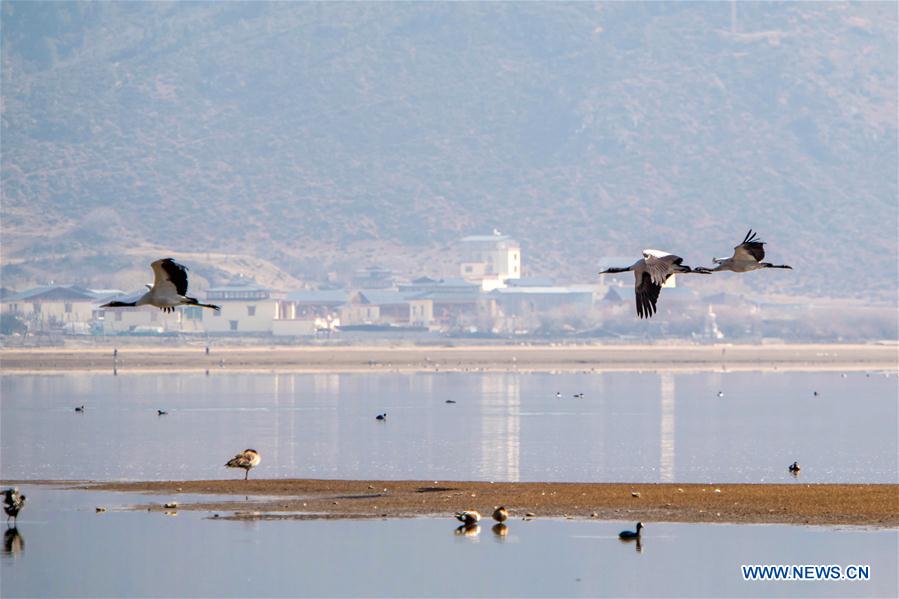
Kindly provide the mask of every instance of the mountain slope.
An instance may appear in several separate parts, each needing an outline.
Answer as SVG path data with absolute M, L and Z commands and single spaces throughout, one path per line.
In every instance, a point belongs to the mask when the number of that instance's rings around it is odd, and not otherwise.
M 585 280 L 594 276 L 599 255 L 635 254 L 644 247 L 668 248 L 699 264 L 728 251 L 752 225 L 770 243 L 771 259 L 796 266 L 795 277 L 759 280 L 766 290 L 896 298 L 896 4 L 737 3 L 735 20 L 729 3 L 591 4 L 3 3 L 2 121 L 2 215 L 4 286 L 52 272 L 50 255 L 94 254 L 81 275 L 102 284 L 116 277 L 95 266 L 138 246 L 258 256 L 297 278 L 320 279 L 377 261 L 412 273 L 443 274 L 452 264 L 446 247 L 461 235 L 498 228 L 522 241 L 527 272 Z M 873 278 L 861 267 L 825 277 L 843 264 L 883 263 L 884 277 Z

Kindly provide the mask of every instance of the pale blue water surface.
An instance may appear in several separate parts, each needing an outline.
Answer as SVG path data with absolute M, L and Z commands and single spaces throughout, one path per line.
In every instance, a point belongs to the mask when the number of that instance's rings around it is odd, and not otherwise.
M 426 518 L 343 521 L 229 521 L 209 519 L 207 513 L 181 511 L 174 518 L 160 513 L 117 511 L 130 504 L 165 501 L 168 497 L 58 490 L 43 486 L 19 486 L 30 499 L 16 529 L 16 540 L 7 531 L 0 561 L 0 593 L 3 597 L 248 596 L 606 596 L 727 597 L 731 596 L 896 597 L 897 587 L 897 530 L 766 525 L 719 525 L 647 523 L 641 545 L 619 541 L 616 533 L 634 523 L 568 520 L 510 520 L 506 537 L 495 536 L 489 523 L 475 536 L 457 536 L 455 520 Z M 871 566 L 869 581 L 789 582 L 744 582 L 740 567 L 744 564 L 858 564 Z M 94 513 L 99 504 L 111 509 L 105 513 Z
M 295 477 L 521 481 L 696 482 L 897 482 L 897 378 L 895 373 L 783 372 L 697 373 L 493 373 L 251 374 L 214 371 L 209 374 L 129 374 L 3 375 L 0 379 L 0 473 L 4 479 L 205 479 L 243 476 L 222 466 L 235 452 L 251 447 L 262 452 L 262 464 L 250 476 L 273 478 Z M 795 459 L 803 466 L 796 480 L 785 469 Z M 381 411 L 389 415 L 384 424 L 374 419 Z M 84 404 L 85 413 L 75 413 L 73 407 Z M 170 414 L 157 417 L 156 409 L 166 409 Z

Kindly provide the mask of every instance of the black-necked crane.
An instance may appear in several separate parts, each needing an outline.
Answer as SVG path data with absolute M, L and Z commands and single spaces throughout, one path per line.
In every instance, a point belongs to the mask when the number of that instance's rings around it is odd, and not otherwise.
M 7 522 L 11 517 L 16 522 L 18 513 L 23 509 L 26 501 L 26 496 L 19 493 L 17 488 L 11 488 L 3 491 L 4 499 L 4 511 L 7 516 Z
M 643 257 L 629 267 L 610 267 L 598 274 L 610 274 L 626 272 L 634 272 L 635 280 L 635 292 L 637 313 L 640 318 L 650 318 L 656 311 L 656 307 L 661 287 L 671 275 L 678 273 L 692 273 L 709 274 L 709 270 L 701 267 L 695 269 L 682 264 L 683 258 L 660 250 L 646 249 L 643 253 Z
M 787 265 L 777 265 L 767 262 L 762 262 L 765 256 L 764 242 L 759 240 L 756 233 L 750 229 L 740 244 L 734 247 L 734 252 L 731 258 L 713 258 L 713 262 L 718 265 L 710 270 L 716 272 L 728 270 L 734 272 L 742 273 L 767 268 L 793 269 Z
M 235 455 L 235 457 L 228 461 L 224 466 L 231 468 L 241 468 L 245 470 L 245 480 L 247 480 L 249 471 L 261 462 L 261 458 L 258 452 L 254 449 L 247 449 Z
M 134 302 L 111 301 L 101 306 L 103 308 L 130 307 L 148 305 L 157 307 L 166 312 L 172 312 L 178 306 L 195 306 L 213 309 L 219 311 L 221 306 L 201 303 L 195 298 L 187 296 L 188 283 L 187 268 L 170 258 L 164 258 L 150 263 L 154 274 L 154 282 L 147 292 Z

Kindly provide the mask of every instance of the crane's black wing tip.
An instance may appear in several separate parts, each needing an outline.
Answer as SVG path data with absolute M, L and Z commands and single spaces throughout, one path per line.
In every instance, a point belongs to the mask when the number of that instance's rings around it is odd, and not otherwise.
M 657 309 L 656 305 L 660 291 L 661 286 L 654 283 L 649 273 L 644 273 L 640 282 L 635 288 L 635 297 L 638 316 L 641 318 L 651 318 Z
M 171 258 L 164 258 L 161 263 L 161 269 L 165 272 L 169 279 L 175 286 L 178 294 L 184 296 L 187 292 L 188 284 L 187 267 L 175 261 Z

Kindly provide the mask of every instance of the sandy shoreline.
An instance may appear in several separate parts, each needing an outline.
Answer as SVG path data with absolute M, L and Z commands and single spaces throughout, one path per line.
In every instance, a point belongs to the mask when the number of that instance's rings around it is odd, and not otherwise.
M 813 344 L 700 345 L 678 345 L 488 346 L 342 346 L 336 347 L 256 346 L 213 347 L 208 356 L 203 346 L 155 347 L 121 347 L 114 359 L 111 347 L 65 348 L 0 348 L 0 369 L 5 373 L 77 371 L 178 372 L 231 370 L 269 372 L 355 372 L 400 371 L 404 372 L 447 371 L 525 371 L 704 370 L 844 370 L 848 371 L 897 370 L 899 347 L 895 344 L 839 345 Z
M 533 517 L 559 517 L 682 522 L 777 523 L 827 525 L 860 525 L 899 528 L 899 484 L 802 484 L 801 477 L 791 484 L 718 484 L 540 483 L 507 483 L 436 481 L 319 480 L 311 479 L 176 481 L 150 482 L 105 482 L 47 481 L 43 483 L 87 490 L 148 493 L 162 497 L 132 508 L 155 511 L 170 511 L 164 503 L 178 502 L 177 510 L 213 511 L 225 519 L 314 519 L 434 516 L 451 518 L 455 511 L 474 508 L 487 518 L 497 504 L 507 506 L 516 520 L 533 513 Z M 219 495 L 207 501 L 178 501 L 182 494 Z

